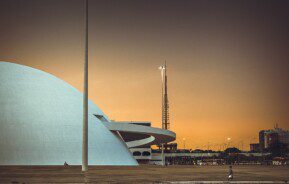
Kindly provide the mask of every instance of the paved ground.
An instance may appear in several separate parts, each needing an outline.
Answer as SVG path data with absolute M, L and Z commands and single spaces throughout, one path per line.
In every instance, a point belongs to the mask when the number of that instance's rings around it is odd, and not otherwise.
M 166 167 L 143 165 L 136 167 L 128 167 L 96 166 L 90 166 L 89 171 L 85 174 L 81 173 L 81 166 L 70 166 L 66 168 L 63 166 L 0 166 L 0 183 L 20 183 L 18 184 L 27 183 L 86 183 L 84 182 L 93 183 L 172 183 L 183 181 L 183 183 L 189 183 L 185 181 L 225 181 L 228 169 L 228 166 L 170 166 Z M 289 181 L 289 166 L 233 166 L 234 174 L 234 180 L 243 181 Z

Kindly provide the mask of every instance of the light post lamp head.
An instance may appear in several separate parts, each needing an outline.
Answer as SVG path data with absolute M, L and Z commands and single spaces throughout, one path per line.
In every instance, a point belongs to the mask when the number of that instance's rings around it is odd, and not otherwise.
M 161 70 L 162 83 L 163 81 L 164 83 L 164 70 L 166 69 L 164 65 L 161 66 L 157 69 Z

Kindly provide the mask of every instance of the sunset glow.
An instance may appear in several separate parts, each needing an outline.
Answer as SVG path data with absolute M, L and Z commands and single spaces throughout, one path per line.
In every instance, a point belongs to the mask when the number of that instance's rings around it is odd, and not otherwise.
M 210 1 L 141 1 L 91 1 L 90 7 L 89 32 L 89 96 L 112 120 L 123 121 L 151 121 L 153 127 L 161 127 L 161 85 L 162 81 L 158 67 L 167 61 L 168 92 L 170 107 L 170 127 L 177 135 L 176 141 L 181 149 L 184 144 L 187 149 L 207 149 L 208 145 L 211 149 L 218 150 L 226 144 L 248 150 L 250 142 L 257 142 L 259 130 L 272 128 L 276 122 L 284 129 L 289 129 L 289 61 L 288 12 L 281 3 L 266 1 L 260 6 L 254 1 L 248 5 L 242 1 L 219 1 L 215 3 Z M 0 50 L 0 61 L 7 61 L 30 66 L 52 74 L 67 82 L 82 92 L 83 82 L 83 40 L 82 20 L 83 13 L 82 4 L 79 0 L 67 1 L 52 0 L 48 1 L 29 1 L 35 5 L 32 9 L 29 2 L 11 0 L 13 1 L 0 1 L 1 19 Z

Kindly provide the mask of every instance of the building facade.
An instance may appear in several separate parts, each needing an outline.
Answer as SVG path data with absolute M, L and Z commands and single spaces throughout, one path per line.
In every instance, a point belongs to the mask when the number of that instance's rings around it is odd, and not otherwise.
M 65 161 L 70 165 L 80 165 L 82 158 L 82 120 L 83 116 L 82 105 L 83 94 L 70 85 L 58 78 L 48 73 L 29 67 L 17 64 L 6 62 L 0 62 L 0 165 L 63 165 Z M 88 124 L 88 161 L 89 165 L 139 165 L 128 148 L 144 145 L 151 145 L 175 140 L 175 133 L 171 131 L 156 128 L 130 124 L 124 124 L 112 121 L 91 101 L 89 101 Z M 137 135 L 147 135 L 147 138 L 137 140 L 123 141 L 121 134 L 133 133 Z
M 259 140 L 260 150 L 263 151 L 266 149 L 270 149 L 270 148 L 278 143 L 282 143 L 283 144 L 289 148 L 289 131 L 285 130 L 282 129 L 277 126 L 279 125 L 275 125 L 274 129 L 266 130 L 261 130 L 259 133 Z

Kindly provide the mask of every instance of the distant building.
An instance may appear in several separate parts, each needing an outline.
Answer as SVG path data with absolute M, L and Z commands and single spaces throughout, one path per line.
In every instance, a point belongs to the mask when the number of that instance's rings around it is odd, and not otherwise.
M 164 144 L 164 148 L 165 152 L 176 152 L 178 149 L 178 144 L 176 143 L 166 143 L 168 144 Z M 160 152 L 161 150 L 162 145 L 161 147 L 161 145 L 157 145 L 158 148 Z
M 273 131 L 267 131 L 269 132 L 265 132 L 265 136 L 264 145 L 265 149 L 271 148 L 272 147 L 278 143 L 278 133 L 277 133 Z
M 250 144 L 250 151 L 253 152 L 259 152 L 260 150 L 260 144 L 258 143 L 254 143 Z
M 289 146 L 289 131 L 285 130 L 282 129 L 278 127 L 278 125 L 277 123 L 274 127 L 274 129 L 266 130 L 261 130 L 259 133 L 259 147 L 261 151 L 265 151 L 264 150 L 269 148 L 273 146 L 274 145 L 279 142 L 285 144 L 288 148 Z
M 275 130 L 275 131 L 278 135 L 278 140 L 282 143 L 287 145 L 288 148 L 289 144 L 289 131 L 281 129 L 282 128 L 278 128 L 278 125 L 277 125 L 274 130 Z
M 260 151 L 263 151 L 265 148 L 265 130 L 261 130 L 259 133 L 259 145 Z

